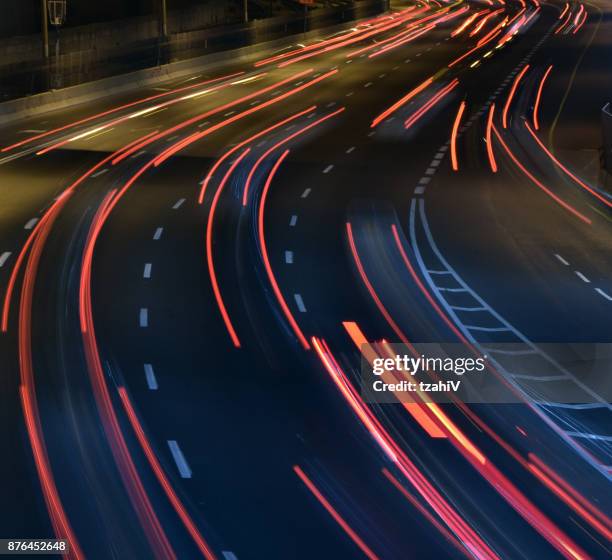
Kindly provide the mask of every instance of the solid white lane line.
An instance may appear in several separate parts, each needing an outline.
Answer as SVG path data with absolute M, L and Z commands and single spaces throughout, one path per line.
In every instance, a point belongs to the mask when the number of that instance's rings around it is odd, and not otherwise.
M 312 189 L 310 188 L 306 188 L 300 197 L 304 199 L 308 197 Z
M 300 312 L 305 313 L 307 312 L 302 296 L 298 293 L 297 293 L 293 295 Z
M 152 278 L 151 277 L 151 275 L 152 263 L 147 263 L 144 265 L 143 278 L 148 279 Z
M 35 226 L 38 221 L 38 218 L 32 218 L 25 224 L 24 229 L 29 230 L 30 230 Z
M 295 214 L 291 216 L 290 221 L 289 223 L 290 227 L 295 227 L 295 226 L 297 223 L 298 218 Z
M 287 250 L 285 252 L 285 263 L 288 264 L 293 264 L 293 251 Z
M 183 453 L 178 444 L 175 440 L 168 440 L 167 443 L 178 469 L 180 476 L 184 478 L 188 479 L 192 477 L 192 472 L 187 462 Z
M 569 262 L 560 255 L 555 253 L 554 255 L 563 265 L 568 266 L 569 266 Z
M 144 328 L 148 327 L 148 309 L 146 308 L 141 308 L 139 314 L 139 327 Z
M 323 173 L 326 174 L 330 172 L 334 167 L 334 165 L 333 164 L 329 164 L 323 171 Z
M 579 271 L 574 271 L 577 276 L 584 282 L 586 283 L 590 283 L 591 282 L 584 274 Z
M 158 385 L 152 364 L 145 363 L 144 366 L 145 375 L 148 387 L 151 390 L 158 390 Z
M 185 198 L 181 198 L 173 205 L 172 209 L 174 209 L 175 210 L 180 208 L 186 200 Z
M 11 255 L 11 252 L 5 252 L 0 255 L 0 268 L 3 267 L 3 266 Z
M 601 295 L 603 297 L 609 301 L 612 301 L 612 297 L 603 290 L 600 288 L 595 288 L 595 291 Z
M 153 236 L 153 240 L 159 240 L 161 237 L 163 233 L 163 227 L 158 227 L 155 231 L 154 235 Z

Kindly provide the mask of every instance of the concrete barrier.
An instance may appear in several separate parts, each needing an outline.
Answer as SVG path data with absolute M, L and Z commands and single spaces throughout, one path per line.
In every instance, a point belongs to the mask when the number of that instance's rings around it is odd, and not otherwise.
M 345 29 L 350 24 L 346 22 L 337 25 L 320 28 L 270 41 L 263 42 L 235 49 L 222 51 L 110 77 L 77 85 L 20 98 L 0 103 L 0 126 L 13 121 L 91 101 L 141 87 L 150 87 L 166 81 L 178 79 L 204 70 L 210 72 L 229 63 L 235 64 L 239 61 L 247 70 L 260 56 L 262 50 L 271 50 L 302 41 L 307 41 Z

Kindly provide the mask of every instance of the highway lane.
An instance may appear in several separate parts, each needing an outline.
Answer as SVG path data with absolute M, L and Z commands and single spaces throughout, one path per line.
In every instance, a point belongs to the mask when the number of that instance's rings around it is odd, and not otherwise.
M 244 340 L 244 351 L 233 351 L 209 290 L 204 255 L 204 217 L 195 203 L 197 184 L 212 162 L 231 143 L 265 127 L 263 112 L 246 127 L 228 129 L 212 142 L 195 143 L 186 157 L 174 156 L 151 177 L 146 175 L 122 200 L 105 227 L 94 264 L 94 313 L 101 352 L 112 374 L 111 385 L 126 382 L 167 472 L 176 473 L 166 442 L 175 438 L 184 450 L 194 477 L 179 481 L 176 474 L 170 475 L 193 510 L 199 512 L 206 536 L 217 534 L 215 545 L 237 551 L 238 557 L 272 557 L 351 556 L 357 551 L 298 482 L 290 467 L 298 462 L 336 502 L 352 527 L 383 557 L 395 557 L 407 550 L 418 550 L 419 557 L 457 554 L 457 548 L 431 550 L 431 526 L 421 526 L 422 538 L 404 535 L 401 522 L 387 512 L 400 510 L 402 498 L 378 473 L 384 464 L 365 434 L 360 432 L 314 361 L 300 352 L 271 292 L 260 259 L 261 247 L 256 236 L 257 206 L 265 174 L 257 179 L 250 206 L 240 211 L 241 185 L 249 166 L 240 167 L 240 178 L 227 185 L 231 198 L 222 204 L 215 245 L 224 294 Z M 370 63 L 347 65 L 332 82 L 322 82 L 315 95 L 296 97 L 283 105 L 285 117 L 317 102 L 317 118 L 346 104 L 347 112 L 323 124 L 315 140 L 295 146 L 272 186 L 267 203 L 266 235 L 273 267 L 289 305 L 304 330 L 343 345 L 349 364 L 355 351 L 339 331 L 341 320 L 357 320 L 368 333 L 391 336 L 369 306 L 346 246 L 344 226 L 352 199 L 393 200 L 400 216 L 407 216 L 411 190 L 442 143 L 446 142 L 455 107 L 449 104 L 423 132 L 412 132 L 410 159 L 406 159 L 406 134 L 383 126 L 372 135 L 367 123 L 402 92 L 410 89 L 462 51 L 464 44 L 435 49 L 442 32 L 429 43 L 420 42 Z M 464 516 L 480 530 L 503 558 L 537 550 L 540 558 L 552 553 L 547 544 L 517 516 L 469 469 L 448 469 L 456 458 L 445 442 L 433 442 L 396 412 L 388 412 L 388 425 L 407 432 L 402 440 L 424 469 L 438 479 Z M 57 254 L 41 263 L 41 278 L 53 278 L 65 295 L 36 314 L 50 319 L 71 302 L 74 326 L 78 262 L 64 236 L 84 245 L 87 229 L 82 224 L 83 209 L 100 206 L 105 186 L 120 187 L 147 159 L 146 153 L 102 178 L 100 187 L 81 191 L 58 222 L 58 235 L 47 242 Z M 544 18 L 535 30 L 501 56 L 493 71 L 487 65 L 466 84 L 467 99 L 487 99 L 482 83 L 495 90 L 501 67 L 511 68 L 531 49 L 552 20 Z M 414 336 L 427 340 L 450 336 L 416 293 L 413 310 L 400 314 Z M 436 200 L 434 207 L 445 214 L 445 225 L 433 228 L 439 235 L 459 211 L 451 199 Z M 526 536 L 520 546 L 496 527 L 494 512 L 511 528 L 507 533 Z M 153 363 L 159 388 L 153 394 L 147 386 L 144 364 Z M 78 329 L 72 328 L 62 345 L 78 345 Z M 157 507 L 164 512 L 159 490 L 147 485 Z M 463 263 L 473 238 L 455 250 Z M 150 128 L 167 123 L 169 109 L 154 119 Z M 275 109 L 265 113 L 271 125 L 281 117 Z M 338 56 L 324 61 L 322 71 L 343 60 Z M 513 469 L 506 457 L 495 450 L 504 468 Z M 532 491 L 533 480 L 523 475 L 520 482 Z M 576 533 L 561 514 L 563 529 Z M 462 488 L 477 489 L 478 501 Z M 170 522 L 173 541 L 181 532 Z M 300 294 L 305 312 L 291 296 Z M 460 205 L 462 214 L 472 211 L 470 205 Z M 87 370 L 82 358 L 76 372 Z M 403 68 L 411 68 L 408 84 Z M 508 431 L 507 423 L 499 422 L 499 429 Z M 488 508 L 491 519 L 478 512 Z M 487 300 L 496 305 L 504 296 Z M 54 348 L 54 340 L 40 347 Z M 189 111 L 172 117 L 186 118 Z M 150 262 L 149 278 L 143 277 Z

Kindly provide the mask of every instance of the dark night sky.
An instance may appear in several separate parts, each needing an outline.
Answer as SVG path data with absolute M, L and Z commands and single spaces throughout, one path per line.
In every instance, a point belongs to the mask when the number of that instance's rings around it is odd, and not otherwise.
M 67 26 L 80 25 L 153 13 L 159 0 L 67 0 Z M 0 0 L 0 8 L 2 12 L 0 19 L 0 37 L 37 33 L 40 28 L 40 0 Z M 212 4 L 224 0 L 167 0 L 168 9 L 179 9 L 195 5 L 208 3 Z

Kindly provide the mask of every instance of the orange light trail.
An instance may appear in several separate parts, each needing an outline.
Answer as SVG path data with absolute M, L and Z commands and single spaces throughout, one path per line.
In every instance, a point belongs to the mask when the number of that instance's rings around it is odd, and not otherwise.
M 459 81 L 456 77 L 451 83 L 445 86 L 439 91 L 428 101 L 404 122 L 405 129 L 409 129 L 413 125 L 439 102 L 459 84 Z
M 256 162 L 250 170 L 246 180 L 244 189 L 243 190 L 242 205 L 246 206 L 248 202 L 248 196 L 250 189 L 250 185 L 256 171 L 264 160 L 274 151 L 284 144 L 303 134 L 309 130 L 343 112 L 346 108 L 342 107 L 337 110 L 320 118 L 285 138 L 279 141 L 267 150 L 258 158 Z
M 48 136 L 91 121 L 103 117 L 121 110 L 125 109 L 150 101 L 176 93 L 190 89 L 233 78 L 244 74 L 244 71 L 242 71 L 190 85 L 185 87 L 155 95 L 126 104 L 114 108 L 65 125 L 25 139 L 21 141 L 1 149 L 0 152 L 5 152 Z
M 529 470 L 538 478 L 555 494 L 565 503 L 575 511 L 603 536 L 608 541 L 612 541 L 612 520 L 579 493 L 562 478 L 536 456 L 532 453 L 528 454 L 530 462 L 528 465 Z
M 18 342 L 20 381 L 20 394 L 23 413 L 34 461 L 37 471 L 50 520 L 57 538 L 67 539 L 70 545 L 71 557 L 81 560 L 84 556 L 64 508 L 55 482 L 46 447 L 37 404 L 33 366 L 31 331 L 32 315 L 32 306 L 36 276 L 41 254 L 52 225 L 66 200 L 64 198 L 62 203 L 53 207 L 53 211 L 47 214 L 41 221 L 43 223 L 34 243 L 25 270 L 19 312 L 19 323 Z
M 373 28 L 364 27 L 361 29 L 357 29 L 349 33 L 297 49 L 283 53 L 258 61 L 253 65 L 256 67 L 275 62 L 298 55 L 315 50 L 321 50 L 327 46 L 346 41 L 348 39 L 363 34 Z M 428 7 L 424 7 L 414 12 L 415 6 L 411 6 L 401 13 L 413 17 L 417 14 L 428 10 Z M 386 30 L 389 24 L 389 20 L 385 17 L 383 20 L 374 25 L 374 29 L 384 26 Z M 404 16 L 399 22 L 398 25 L 407 20 Z
M 463 546 L 474 556 L 479 560 L 500 560 L 497 555 L 465 521 L 418 469 L 376 418 L 353 387 L 324 340 L 313 337 L 312 343 L 319 358 L 335 384 L 347 402 L 374 440 L 380 447 L 384 453 L 395 465 L 428 504 L 462 542 Z
M 220 290 L 215 269 L 212 249 L 213 245 L 212 241 L 213 227 L 215 214 L 219 199 L 226 184 L 229 178 L 240 163 L 250 151 L 250 148 L 246 148 L 236 160 L 232 164 L 222 179 L 212 200 L 209 213 L 206 232 L 206 246 L 207 264 L 214 295 L 224 323 L 232 341 L 233 345 L 237 348 L 241 348 L 241 343 L 229 316 L 223 299 Z
M 495 135 L 507 154 L 522 172 L 537 186 L 559 205 L 585 223 L 591 225 L 592 221 L 559 197 L 537 179 L 522 165 L 503 140 L 501 136 L 493 124 L 493 131 Z
M 568 176 L 581 187 L 597 198 L 607 206 L 612 209 L 612 201 L 603 196 L 584 182 L 560 162 L 550 151 L 537 136 L 535 132 L 532 130 L 527 121 L 525 121 L 525 125 L 532 137 L 539 146 L 554 163 L 559 168 Z
M 126 414 L 148 461 L 157 479 L 194 542 L 206 560 L 215 560 L 216 557 L 208 544 L 204 539 L 199 530 L 172 486 L 151 446 L 130 400 L 125 387 L 119 387 L 118 391 Z
M 278 81 L 257 91 L 214 108 L 182 122 L 153 136 L 123 152 L 120 156 L 113 159 L 112 164 L 115 165 L 132 154 L 138 152 L 151 143 L 176 132 L 192 124 L 194 124 L 206 118 L 227 110 L 261 95 L 287 84 L 292 81 L 306 76 L 313 72 L 311 68 Z
M 544 84 L 553 67 L 552 63 L 547 69 L 544 74 L 541 80 L 538 88 L 533 110 L 533 122 L 535 130 L 539 130 L 538 112 L 542 93 Z
M 369 128 L 374 128 L 381 122 L 398 109 L 404 105 L 433 82 L 433 77 L 430 77 L 399 100 L 387 109 L 373 120 Z
M 453 171 L 458 171 L 459 167 L 458 163 L 456 142 L 457 138 L 458 131 L 460 124 L 462 118 L 466 108 L 466 104 L 463 100 L 460 105 L 455 119 L 453 125 L 451 133 L 451 162 Z
M 498 167 L 495 159 L 492 141 L 492 131 L 493 121 L 495 109 L 495 103 L 492 103 L 489 109 L 486 128 L 486 142 L 488 159 L 490 164 L 491 169 L 493 173 L 497 173 Z
M 140 142 L 145 138 L 149 137 L 157 131 L 138 138 L 100 161 L 82 175 L 61 193 L 32 230 L 20 252 L 11 273 L 8 284 L 3 303 L 1 327 L 2 332 L 8 332 L 8 326 L 10 307 L 10 302 L 17 279 L 20 268 L 24 260 L 30 246 L 40 230 L 47 215 L 51 215 L 55 211 L 55 207 L 59 205 L 63 205 L 72 194 L 75 189 L 100 168 L 127 149 L 136 143 Z
M 191 144 L 210 134 L 215 132 L 220 129 L 259 111 L 277 103 L 326 79 L 339 72 L 336 68 L 284 93 L 273 98 L 232 116 L 201 131 L 193 134 L 171 146 L 158 155 L 155 161 L 155 166 L 159 166 L 177 152 L 182 150 Z
M 576 34 L 579 31 L 586 21 L 588 15 L 586 10 L 584 10 L 581 21 L 576 25 L 572 33 L 572 34 Z
M 310 345 L 296 321 L 287 304 L 277 282 L 272 269 L 269 258 L 265 238 L 264 220 L 265 210 L 265 205 L 269 189 L 272 181 L 278 169 L 289 153 L 289 149 L 285 151 L 277 160 L 271 170 L 265 183 L 261 196 L 258 214 L 258 228 L 260 247 L 265 269 L 269 280 L 275 295 L 284 314 L 300 343 L 305 350 L 310 350 Z
M 490 13 L 483 18 L 481 20 L 469 34 L 469 38 L 474 36 L 477 35 L 487 22 L 496 15 L 505 10 L 502 8 L 500 8 Z
M 407 338 L 392 317 L 380 299 L 367 276 L 357 250 L 352 230 L 351 222 L 346 222 L 346 228 L 349 245 L 354 261 L 360 276 L 364 284 L 380 312 L 383 316 L 398 338 L 403 342 L 408 345 L 410 344 Z
M 112 454 L 127 492 L 150 543 L 156 558 L 165 559 L 177 559 L 150 501 L 129 451 L 118 419 L 106 381 L 106 375 L 103 368 L 96 339 L 91 298 L 91 275 L 93 255 L 96 242 L 104 223 L 117 199 L 117 191 L 113 190 L 108 192 L 92 221 L 82 259 L 79 287 L 79 313 L 86 363 L 96 403 Z
M 294 465 L 293 470 L 309 490 L 335 521 L 369 560 L 379 560 L 379 557 L 374 553 L 348 524 L 314 484 L 311 480 L 298 465 Z
M 515 78 L 512 86 L 503 109 L 502 116 L 502 124 L 504 129 L 508 128 L 507 127 L 507 115 L 519 83 L 522 78 L 529 69 L 529 64 L 527 64 Z
M 563 10 L 560 14 L 558 19 L 561 20 L 566 14 L 570 7 L 568 2 L 566 2 Z
M 202 205 L 208 184 L 218 169 L 227 158 L 244 146 L 262 136 L 272 131 L 277 129 L 286 124 L 306 114 L 316 110 L 316 105 L 313 105 L 272 125 L 240 142 L 229 150 L 221 157 L 217 160 L 210 170 L 206 177 L 202 183 L 202 187 L 199 194 L 198 203 Z
M 561 22 L 561 23 L 557 28 L 554 33 L 555 34 L 556 34 L 560 33 L 563 29 L 569 22 L 571 19 L 572 13 L 570 10 L 567 15 L 565 20 Z

